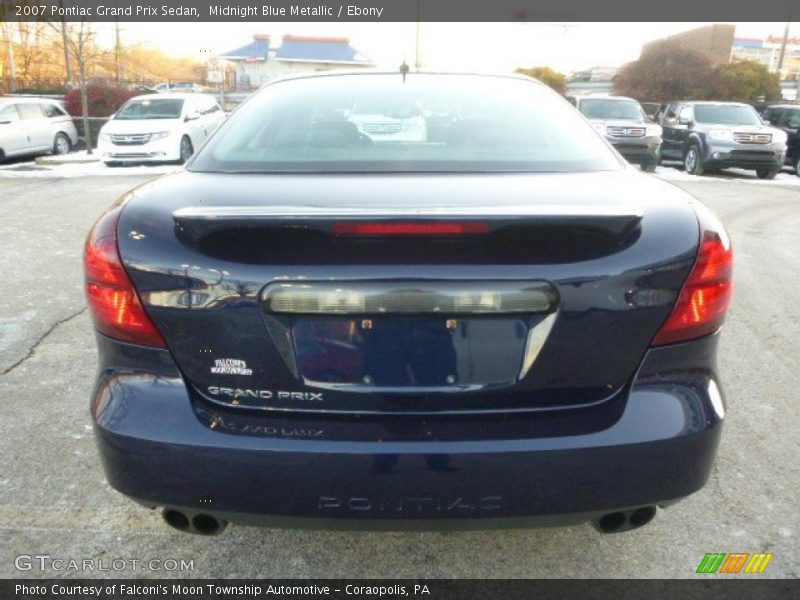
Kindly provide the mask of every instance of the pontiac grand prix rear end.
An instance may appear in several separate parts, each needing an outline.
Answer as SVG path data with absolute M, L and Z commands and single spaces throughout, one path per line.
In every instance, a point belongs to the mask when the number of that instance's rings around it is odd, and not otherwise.
M 88 239 L 85 254 L 87 296 L 96 324 L 101 366 L 91 406 L 106 476 L 114 488 L 146 506 L 163 508 L 167 522 L 194 533 L 218 533 L 228 522 L 282 526 L 363 527 L 499 526 L 593 521 L 603 531 L 621 531 L 643 525 L 662 507 L 701 489 L 712 467 L 725 411 L 715 363 L 718 332 L 731 297 L 732 250 L 722 226 L 705 208 L 679 189 L 627 167 L 568 103 L 534 80 L 510 77 L 421 74 L 350 74 L 303 77 L 269 84 L 232 115 L 185 170 L 132 190 L 99 220 Z M 355 106 L 377 106 L 403 129 L 403 117 L 426 120 L 424 139 L 404 141 L 366 131 L 353 117 Z

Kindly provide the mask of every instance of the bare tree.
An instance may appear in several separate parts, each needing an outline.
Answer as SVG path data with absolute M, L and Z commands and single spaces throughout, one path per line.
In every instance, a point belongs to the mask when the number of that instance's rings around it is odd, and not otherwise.
M 47 43 L 45 27 L 44 23 L 35 21 L 18 21 L 17 26 L 17 48 L 15 54 L 15 65 L 17 77 L 23 81 L 35 80 L 41 77 L 43 68 L 47 61 Z
M 52 27 L 57 28 L 62 32 L 62 37 L 68 50 L 68 54 L 73 61 L 77 68 L 77 82 L 80 90 L 83 125 L 87 154 L 92 154 L 92 138 L 88 107 L 88 90 L 89 68 L 92 63 L 102 56 L 103 52 L 95 42 L 95 33 L 90 24 L 83 20 L 67 24 L 62 21 L 58 25 L 50 23 Z
M 9 91 L 13 93 L 16 89 L 16 72 L 14 46 L 12 35 L 11 25 L 8 21 L 2 20 L 2 30 L 5 43 L 7 56 L 9 77 Z

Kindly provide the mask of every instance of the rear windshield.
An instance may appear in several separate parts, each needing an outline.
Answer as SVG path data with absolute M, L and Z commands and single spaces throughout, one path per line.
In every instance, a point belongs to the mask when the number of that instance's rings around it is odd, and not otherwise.
M 183 107 L 184 100 L 178 99 L 162 99 L 146 98 L 144 99 L 134 99 L 125 104 L 116 114 L 115 119 L 128 120 L 151 119 L 176 119 L 180 117 Z
M 496 77 L 409 74 L 404 81 L 400 74 L 310 77 L 286 81 L 267 86 L 233 114 L 198 155 L 189 169 L 196 171 L 245 172 L 289 172 L 538 171 L 569 171 L 614 170 L 622 166 L 600 137 L 565 100 L 541 84 L 520 79 Z
M 608 99 L 592 99 L 590 100 L 582 100 L 579 105 L 579 109 L 588 119 L 623 120 L 644 120 L 645 116 L 641 107 L 636 101 Z
M 694 121 L 701 123 L 732 125 L 759 125 L 761 122 L 756 112 L 752 107 L 736 105 L 709 105 L 697 104 L 694 109 Z

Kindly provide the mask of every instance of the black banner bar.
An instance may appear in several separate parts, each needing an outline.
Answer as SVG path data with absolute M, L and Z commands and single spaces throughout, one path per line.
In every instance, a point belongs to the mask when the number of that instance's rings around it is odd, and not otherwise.
M 273 598 L 351 600 L 367 598 L 437 600 L 464 600 L 475 598 L 490 600 L 509 600 L 534 598 L 545 600 L 568 600 L 572 598 L 586 600 L 680 598 L 684 600 L 750 600 L 794 598 L 800 597 L 799 581 L 743 578 L 698 579 L 692 580 L 356 580 L 166 580 L 162 579 L 140 580 L 63 579 L 59 580 L 0 580 L 0 597 L 4 600 L 212 600 L 251 600 Z
M 3 9 L 0 20 L 88 21 L 177 22 L 280 22 L 337 22 L 341 21 L 402 22 L 414 21 L 433 22 L 468 22 L 473 21 L 518 22 L 549 22 L 582 21 L 586 22 L 637 21 L 722 21 L 726 22 L 767 21 L 785 22 L 800 15 L 798 0 L 706 0 L 671 0 L 667 2 L 644 2 L 640 0 L 343 0 L 336 2 L 327 1 L 245 0 L 1 0 Z

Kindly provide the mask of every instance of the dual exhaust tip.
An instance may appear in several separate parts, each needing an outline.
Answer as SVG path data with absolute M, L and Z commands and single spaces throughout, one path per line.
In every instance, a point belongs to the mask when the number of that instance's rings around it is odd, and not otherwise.
M 655 516 L 657 511 L 656 506 L 651 505 L 630 510 L 613 512 L 604 515 L 593 522 L 594 527 L 602 533 L 619 533 L 632 530 L 637 529 L 649 523 Z
M 181 510 L 170 508 L 165 508 L 162 512 L 162 516 L 165 522 L 173 528 L 183 532 L 209 536 L 221 534 L 227 526 L 227 521 L 218 518 L 208 514 L 204 513 L 189 514 Z
M 228 522 L 206 513 L 199 513 L 191 514 L 181 510 L 172 508 L 165 508 L 162 512 L 163 519 L 169 526 L 182 532 L 208 536 L 221 534 L 227 526 Z M 649 523 L 655 516 L 657 511 L 656 507 L 651 505 L 630 510 L 612 512 L 602 516 L 593 522 L 594 527 L 602 533 L 619 533 L 637 529 Z

